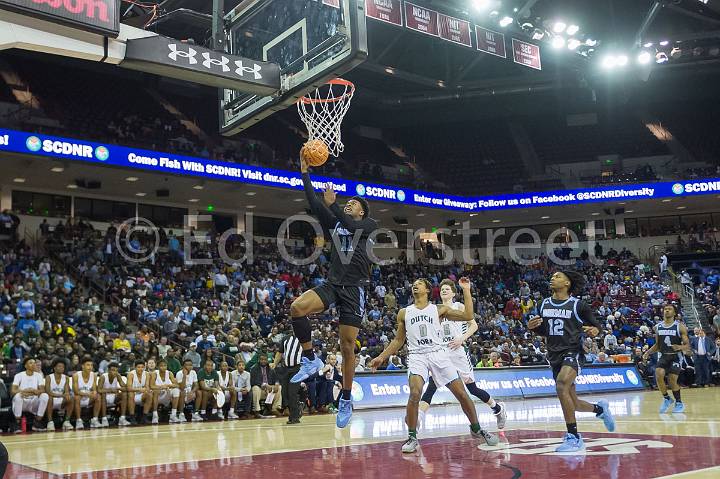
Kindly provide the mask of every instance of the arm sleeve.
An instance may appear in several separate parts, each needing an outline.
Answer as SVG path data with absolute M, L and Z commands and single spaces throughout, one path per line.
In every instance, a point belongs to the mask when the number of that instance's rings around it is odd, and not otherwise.
M 578 315 L 583 322 L 584 323 L 595 327 L 602 331 L 603 327 L 597 316 L 585 302 L 580 301 L 577 306 L 577 311 Z
M 359 221 L 357 221 L 342 211 L 337 203 L 334 203 L 329 207 L 334 216 L 349 232 L 353 233 L 357 230 L 361 230 L 368 235 L 377 228 L 377 224 L 374 219 L 366 217 Z
M 302 177 L 304 188 L 308 202 L 312 211 L 318 218 L 324 231 L 327 233 L 335 226 L 336 221 L 333 215 L 318 197 L 314 190 L 308 172 L 302 173 Z

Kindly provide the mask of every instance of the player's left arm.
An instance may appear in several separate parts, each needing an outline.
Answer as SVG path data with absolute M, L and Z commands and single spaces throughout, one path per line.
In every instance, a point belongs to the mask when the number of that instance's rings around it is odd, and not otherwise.
M 587 303 L 579 300 L 577 307 L 577 313 L 584 325 L 583 328 L 584 332 L 592 337 L 594 337 L 598 335 L 602 329 L 602 325 L 595 314 Z
M 377 222 L 373 219 L 365 216 L 362 220 L 356 220 L 344 213 L 337 203 L 338 202 L 333 202 L 329 207 L 330 210 L 343 227 L 353 234 L 356 230 L 360 230 L 368 234 L 369 234 L 378 228 Z
M 463 291 L 464 306 L 463 310 L 456 310 L 444 305 L 438 306 L 438 315 L 448 320 L 455 321 L 469 322 L 474 320 L 474 315 L 473 303 L 470 286 L 470 281 L 464 277 L 460 279 L 459 283 Z

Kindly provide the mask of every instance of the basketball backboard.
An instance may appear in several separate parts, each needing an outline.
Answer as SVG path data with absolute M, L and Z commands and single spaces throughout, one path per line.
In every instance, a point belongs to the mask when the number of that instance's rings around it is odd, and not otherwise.
M 249 127 L 275 112 L 294 104 L 300 97 L 331 79 L 341 76 L 362 62 L 367 58 L 367 44 L 364 0 L 245 0 L 225 16 L 225 21 L 229 34 L 228 48 L 230 53 L 257 60 L 262 60 L 279 64 L 281 69 L 281 90 L 272 96 L 255 95 L 233 90 L 224 90 L 220 105 L 221 134 L 230 136 Z

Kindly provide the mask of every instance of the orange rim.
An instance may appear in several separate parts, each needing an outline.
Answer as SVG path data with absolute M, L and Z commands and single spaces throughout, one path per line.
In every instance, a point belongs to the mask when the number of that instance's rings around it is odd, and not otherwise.
M 332 103 L 337 102 L 345 98 L 353 95 L 355 87 L 353 83 L 347 80 L 339 78 L 329 80 L 326 84 L 331 85 L 340 85 L 348 87 L 343 95 L 337 97 L 324 99 L 320 98 L 316 99 L 305 96 L 301 97 L 298 101 L 304 104 L 327 103 Z

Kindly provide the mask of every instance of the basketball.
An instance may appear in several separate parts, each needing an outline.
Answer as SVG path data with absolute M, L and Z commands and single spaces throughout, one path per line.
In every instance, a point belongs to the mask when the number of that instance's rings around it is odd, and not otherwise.
M 305 143 L 302 148 L 300 153 L 302 158 L 311 166 L 315 167 L 323 165 L 327 160 L 329 156 L 329 151 L 328 147 L 324 141 L 317 139 L 312 139 Z

